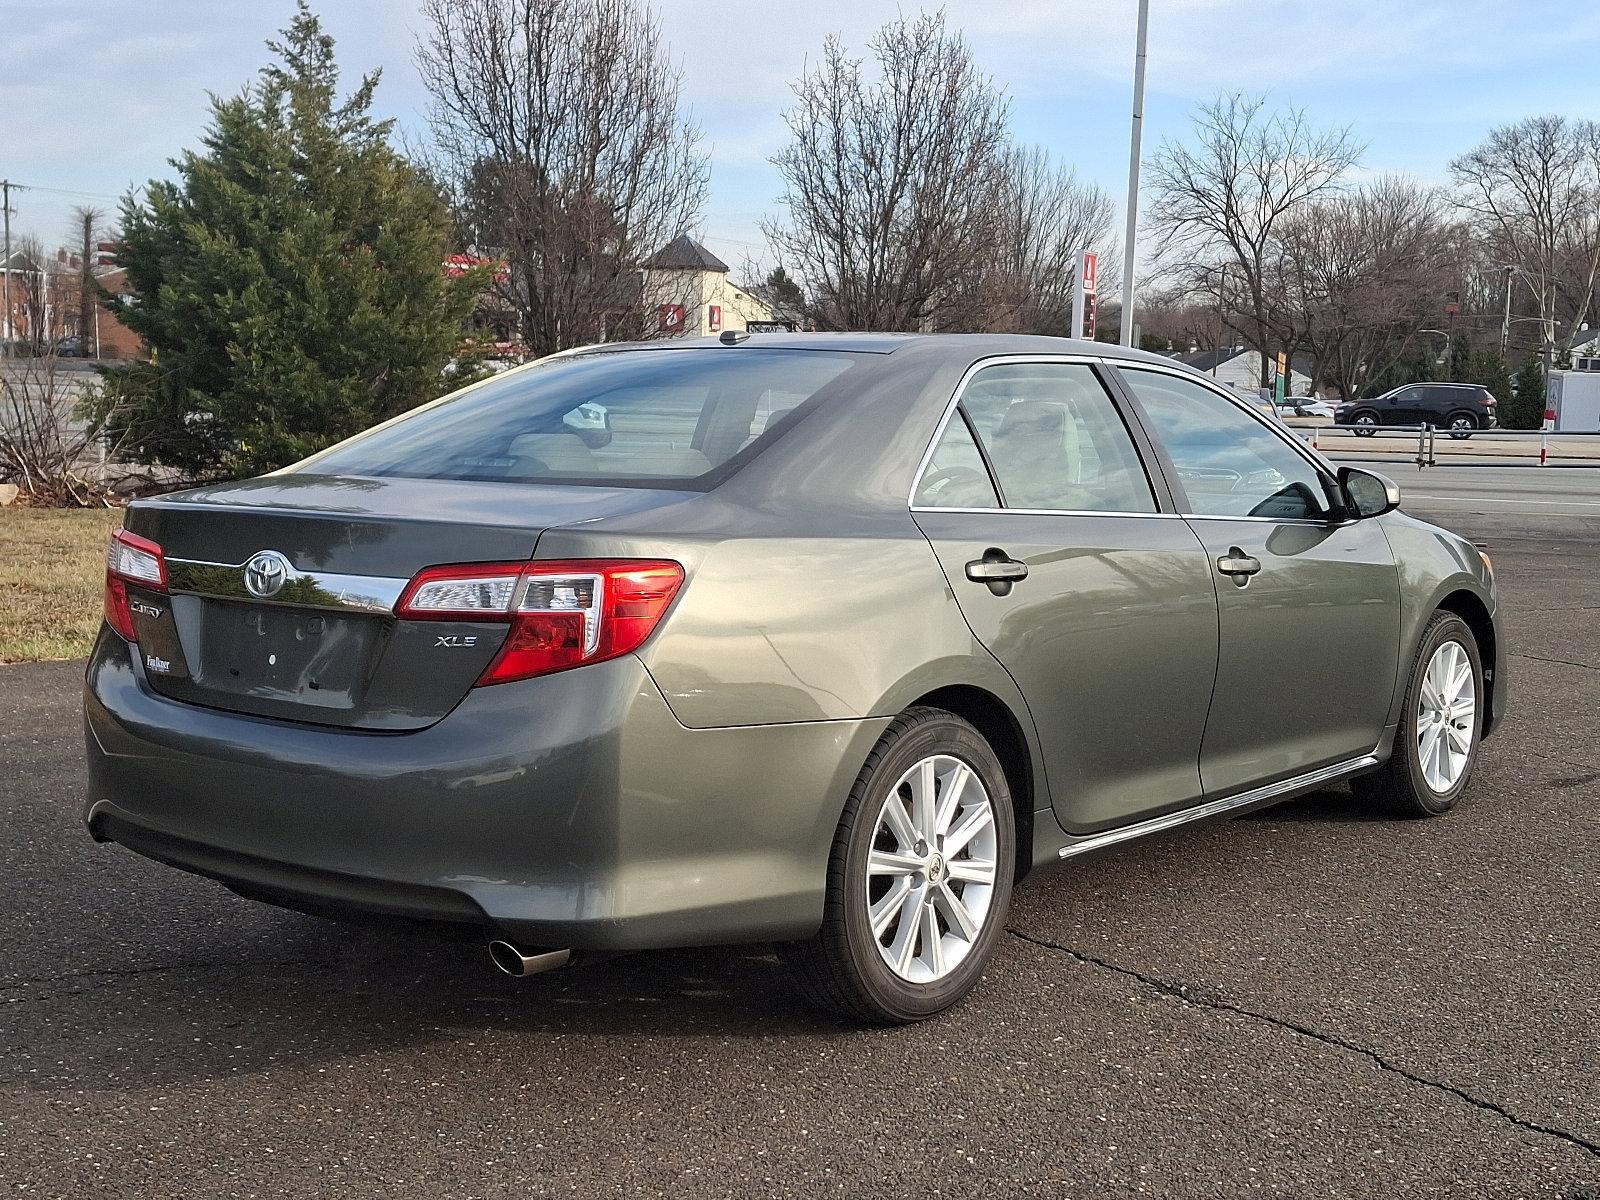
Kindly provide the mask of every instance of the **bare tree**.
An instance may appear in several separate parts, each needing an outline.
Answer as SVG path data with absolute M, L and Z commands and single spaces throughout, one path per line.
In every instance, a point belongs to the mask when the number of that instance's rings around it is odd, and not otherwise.
M 77 331 L 81 340 L 84 357 L 99 358 L 96 313 L 99 295 L 94 276 L 95 248 L 98 230 L 105 216 L 104 211 L 90 206 L 81 206 L 74 209 L 72 214 L 74 231 L 78 238 L 80 262 L 77 295 Z
M 1055 165 L 1043 149 L 1014 147 L 1005 152 L 998 200 L 997 249 L 995 260 L 997 307 L 988 324 L 988 328 L 1067 336 L 1071 334 L 1071 298 L 1077 251 L 1088 249 L 1099 254 L 1099 293 L 1113 295 L 1118 287 L 1118 239 L 1113 231 L 1115 211 L 1110 197 L 1097 186 L 1079 180 L 1071 166 Z
M 1278 349 L 1292 348 L 1298 336 L 1293 312 L 1280 302 L 1276 236 L 1297 208 L 1335 191 L 1344 173 L 1360 155 L 1347 129 L 1318 130 L 1296 109 L 1268 111 L 1264 96 L 1224 95 L 1201 108 L 1195 117 L 1193 145 L 1164 141 L 1150 164 L 1150 221 L 1155 231 L 1158 264 L 1181 286 L 1219 301 L 1243 343 L 1261 354 L 1263 387 L 1269 382 L 1269 362 Z
M 1558 344 L 1568 348 L 1590 311 L 1600 270 L 1600 123 L 1546 115 L 1495 128 L 1479 146 L 1451 163 L 1461 206 L 1469 214 L 1492 253 L 1516 268 L 1534 295 L 1548 368 Z
M 13 482 L 37 502 L 55 506 L 78 506 L 105 503 L 110 493 L 105 480 L 105 431 L 118 413 L 115 404 L 91 404 L 99 379 L 88 371 L 68 371 L 56 355 L 50 352 L 9 361 L 0 366 L 0 481 Z
M 656 328 L 639 269 L 645 257 L 695 225 L 703 204 L 708 172 L 696 129 L 680 110 L 681 74 L 668 57 L 655 15 L 633 0 L 425 0 L 417 58 L 432 100 L 431 125 L 437 158 L 432 170 L 453 190 L 461 224 L 475 250 L 504 263 L 493 284 L 495 300 L 511 314 L 521 339 L 536 355 L 606 338 L 649 336 Z
M 1381 378 L 1417 348 L 1419 330 L 1440 321 L 1446 295 L 1460 276 L 1461 237 L 1451 222 L 1446 199 L 1439 191 L 1396 178 L 1384 178 L 1351 194 L 1328 197 L 1301 207 L 1282 223 L 1277 235 L 1280 291 L 1285 305 L 1296 309 L 1302 344 L 1312 356 L 1314 381 L 1332 383 L 1346 396 L 1359 395 L 1370 380 Z
M 1238 336 L 1224 319 L 1222 309 L 1215 300 L 1181 286 L 1170 286 L 1152 291 L 1140 304 L 1141 328 L 1144 334 L 1166 341 L 1172 350 L 1178 353 L 1212 350 L 1234 345 Z
M 980 328 L 984 315 L 973 306 L 993 261 L 998 197 L 1003 179 L 1007 103 L 989 79 L 979 72 L 963 39 L 945 29 L 942 12 L 888 23 L 869 43 L 877 74 L 869 80 L 863 60 L 851 58 L 837 38 L 826 41 L 821 64 L 794 86 L 796 104 L 785 114 L 792 141 L 773 161 L 785 180 L 784 218 L 765 227 L 774 249 L 813 300 L 820 328 L 879 330 Z

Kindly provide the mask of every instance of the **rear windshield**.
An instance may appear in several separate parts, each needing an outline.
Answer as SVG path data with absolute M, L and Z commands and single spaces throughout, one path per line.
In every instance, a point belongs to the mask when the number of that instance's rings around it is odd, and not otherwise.
M 556 360 L 511 373 L 432 404 L 293 468 L 321 474 L 653 486 L 709 486 L 734 470 L 798 417 L 817 392 L 861 362 L 859 354 L 773 349 L 700 349 L 600 352 Z

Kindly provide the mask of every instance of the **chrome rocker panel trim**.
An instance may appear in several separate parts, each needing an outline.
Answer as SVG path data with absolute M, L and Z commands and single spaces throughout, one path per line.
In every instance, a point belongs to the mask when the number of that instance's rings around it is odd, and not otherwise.
M 1380 765 L 1382 760 L 1374 752 L 1359 757 L 1324 766 L 1313 771 L 1127 826 L 1072 840 L 1058 850 L 1058 857 L 1063 859 L 1207 818 L 1271 803 Z

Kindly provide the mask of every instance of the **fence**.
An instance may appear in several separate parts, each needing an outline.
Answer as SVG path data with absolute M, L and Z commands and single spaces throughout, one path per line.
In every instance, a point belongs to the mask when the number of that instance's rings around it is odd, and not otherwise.
M 1325 453 L 1391 460 L 1402 455 L 1420 467 L 1477 463 L 1484 465 L 1521 466 L 1600 467 L 1600 432 L 1490 429 L 1459 437 L 1430 425 L 1383 426 L 1358 430 L 1350 426 L 1294 427 L 1294 431 L 1314 448 Z

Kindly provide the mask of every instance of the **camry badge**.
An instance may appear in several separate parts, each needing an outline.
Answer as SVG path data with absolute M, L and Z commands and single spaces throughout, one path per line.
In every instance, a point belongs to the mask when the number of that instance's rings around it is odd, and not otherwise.
M 293 568 L 284 555 L 275 551 L 267 550 L 255 554 L 245 565 L 244 578 L 246 590 L 253 596 L 264 599 L 275 596 L 284 586 L 293 572 Z

